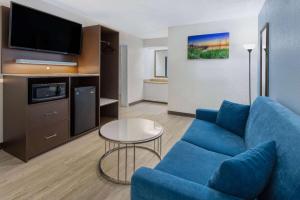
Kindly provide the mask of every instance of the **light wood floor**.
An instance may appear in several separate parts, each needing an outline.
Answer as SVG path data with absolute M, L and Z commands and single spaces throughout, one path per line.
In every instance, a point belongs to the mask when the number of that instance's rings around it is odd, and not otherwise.
M 98 171 L 98 163 L 99 157 L 104 153 L 104 141 L 100 139 L 97 132 L 93 132 L 70 143 L 66 144 L 40 156 L 31 160 L 26 164 L 1 150 L 0 153 L 0 200 L 13 199 L 31 199 L 29 200 L 39 199 L 53 200 L 60 199 L 73 199 L 84 200 L 88 199 L 107 200 L 130 200 L 130 186 L 123 186 L 114 184 L 107 181 L 100 177 Z M 127 108 L 121 108 L 120 113 L 121 118 L 127 118 L 140 117 L 155 120 L 165 127 L 165 132 L 163 136 L 163 156 L 181 136 L 191 122 L 192 118 L 169 115 L 167 113 L 167 106 L 162 104 L 148 103 L 141 103 Z M 137 162 L 139 166 L 142 165 L 154 166 L 159 161 L 155 157 L 142 151 L 137 154 Z M 110 160 L 106 160 L 104 164 L 105 169 L 109 170 L 108 172 L 113 174 L 115 169 L 114 161 Z

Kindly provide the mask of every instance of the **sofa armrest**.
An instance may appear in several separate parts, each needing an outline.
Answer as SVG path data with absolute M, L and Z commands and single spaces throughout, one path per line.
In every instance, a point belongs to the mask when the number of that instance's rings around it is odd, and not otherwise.
M 194 200 L 240 200 L 239 198 L 224 194 L 208 187 L 204 185 L 199 184 L 165 173 L 158 170 L 153 170 L 148 168 L 142 167 L 133 174 L 131 185 L 131 200 Z
M 211 122 L 215 123 L 216 121 L 217 116 L 218 112 L 217 110 L 203 109 L 197 109 L 196 112 L 196 119 L 203 120 L 210 122 Z

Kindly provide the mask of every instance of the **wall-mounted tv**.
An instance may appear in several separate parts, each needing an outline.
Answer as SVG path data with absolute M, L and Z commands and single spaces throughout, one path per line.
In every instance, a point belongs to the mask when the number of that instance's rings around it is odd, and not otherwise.
M 82 25 L 59 17 L 36 10 L 16 3 L 12 2 L 10 12 L 9 42 L 9 47 L 13 48 L 29 50 L 51 52 L 55 53 L 68 54 L 73 54 L 77 55 L 80 54 L 81 47 L 82 29 Z

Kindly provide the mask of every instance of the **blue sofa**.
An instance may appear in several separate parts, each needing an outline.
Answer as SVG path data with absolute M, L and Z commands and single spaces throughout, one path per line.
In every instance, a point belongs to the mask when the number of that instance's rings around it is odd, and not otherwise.
M 132 177 L 131 196 L 131 200 L 235 200 L 239 198 L 217 191 L 207 186 L 209 179 L 218 167 L 223 161 L 248 149 L 266 141 L 274 140 L 276 142 L 277 160 L 268 184 L 258 199 L 269 200 L 293 200 L 300 199 L 300 117 L 278 103 L 266 97 L 258 97 L 251 107 L 245 131 L 245 136 L 242 138 L 220 127 L 215 124 L 217 111 L 207 110 L 200 109 L 196 111 L 196 118 L 193 122 L 180 141 L 176 143 L 160 163 L 153 169 L 143 167 L 137 170 Z

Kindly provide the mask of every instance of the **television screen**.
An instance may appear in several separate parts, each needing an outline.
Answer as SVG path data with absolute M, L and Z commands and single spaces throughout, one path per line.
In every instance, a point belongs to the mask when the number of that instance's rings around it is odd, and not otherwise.
M 53 15 L 49 14 L 30 8 L 20 5 L 21 4 L 11 3 L 9 45 L 12 48 L 26 49 L 31 50 L 52 52 L 66 54 L 80 54 L 81 45 L 82 29 L 82 25 Z

